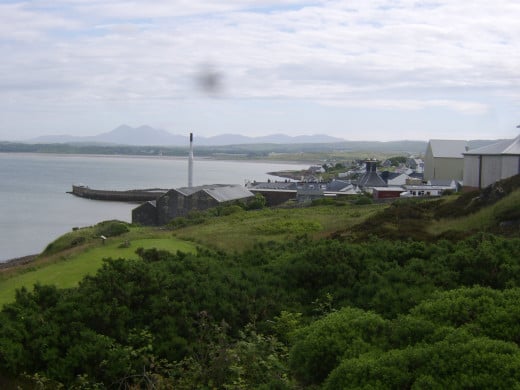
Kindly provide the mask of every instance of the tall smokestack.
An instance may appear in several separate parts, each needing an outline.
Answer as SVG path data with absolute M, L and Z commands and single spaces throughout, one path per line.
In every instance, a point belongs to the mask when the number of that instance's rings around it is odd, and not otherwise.
M 193 158 L 194 160 L 193 153 L 193 133 L 190 133 L 190 148 L 189 153 L 188 172 L 188 186 L 190 189 L 193 185 Z

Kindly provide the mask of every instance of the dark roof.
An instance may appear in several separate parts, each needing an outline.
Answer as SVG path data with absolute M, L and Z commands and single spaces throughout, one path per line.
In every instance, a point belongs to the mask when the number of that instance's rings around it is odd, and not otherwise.
M 257 183 L 250 188 L 255 189 L 267 189 L 288 190 L 296 190 L 296 182 L 264 182 L 260 183 Z
M 185 196 L 190 196 L 198 192 L 203 191 L 213 198 L 219 202 L 224 202 L 234 200 L 242 199 L 255 196 L 255 195 L 243 186 L 238 185 L 212 184 L 210 185 L 206 185 L 191 187 L 183 187 L 175 189 L 174 190 Z
M 408 175 L 410 178 L 421 179 L 421 181 L 424 177 L 424 173 L 413 172 Z
M 351 183 L 346 181 L 340 180 L 334 180 L 326 184 L 326 189 L 327 191 L 331 191 L 338 192 L 352 185 L 351 184 Z
M 143 203 L 142 203 L 134 209 L 138 209 L 144 207 L 151 207 L 149 206 L 156 208 L 156 200 L 151 200 L 153 201 L 147 201 Z
M 254 196 L 254 194 L 243 186 L 239 185 L 230 185 L 228 186 L 219 186 L 208 188 L 203 189 L 206 193 L 219 202 L 224 202 L 228 201 L 248 198 Z
M 360 178 L 357 183 L 358 186 L 363 187 L 383 187 L 387 186 L 387 183 L 381 178 L 377 172 L 368 172 Z
M 387 182 L 400 176 L 403 175 L 408 176 L 404 173 L 398 172 L 382 171 L 380 177 L 386 182 Z

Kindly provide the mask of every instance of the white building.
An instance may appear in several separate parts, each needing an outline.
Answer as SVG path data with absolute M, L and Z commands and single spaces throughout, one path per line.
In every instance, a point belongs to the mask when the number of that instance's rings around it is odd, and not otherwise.
M 448 179 L 463 180 L 464 160 L 463 154 L 467 148 L 467 141 L 459 140 L 430 140 L 427 147 L 424 162 L 424 180 L 440 179 L 444 180 Z
M 520 135 L 512 140 L 501 141 L 487 146 L 468 151 L 464 153 L 464 170 L 463 183 L 465 188 L 483 188 L 503 179 L 520 174 Z
M 440 186 L 418 185 L 404 185 L 405 192 L 401 193 L 400 197 L 432 197 L 441 196 L 447 191 L 451 191 L 453 188 L 446 186 Z

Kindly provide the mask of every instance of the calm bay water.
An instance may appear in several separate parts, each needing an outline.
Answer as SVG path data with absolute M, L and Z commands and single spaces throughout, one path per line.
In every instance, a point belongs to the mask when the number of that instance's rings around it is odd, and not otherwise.
M 130 222 L 131 218 L 131 211 L 137 204 L 87 200 L 67 194 L 73 184 L 84 184 L 92 188 L 121 190 L 139 188 L 174 188 L 187 186 L 187 159 L 124 157 L 25 154 L 18 154 L 0 153 L 0 261 L 41 252 L 49 242 L 76 227 L 90 226 L 104 220 L 117 219 Z M 246 180 L 264 181 L 276 178 L 266 174 L 271 171 L 307 168 L 309 165 L 239 161 L 195 160 L 193 185 L 218 184 L 244 184 Z

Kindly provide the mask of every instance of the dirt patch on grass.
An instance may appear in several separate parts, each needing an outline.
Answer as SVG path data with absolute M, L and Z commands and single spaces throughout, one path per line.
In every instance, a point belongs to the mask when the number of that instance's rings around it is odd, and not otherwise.
M 30 255 L 12 259 L 8 260 L 5 262 L 0 263 L 0 270 L 7 269 L 19 266 L 28 264 L 34 261 L 39 255 L 35 254 L 37 255 Z

